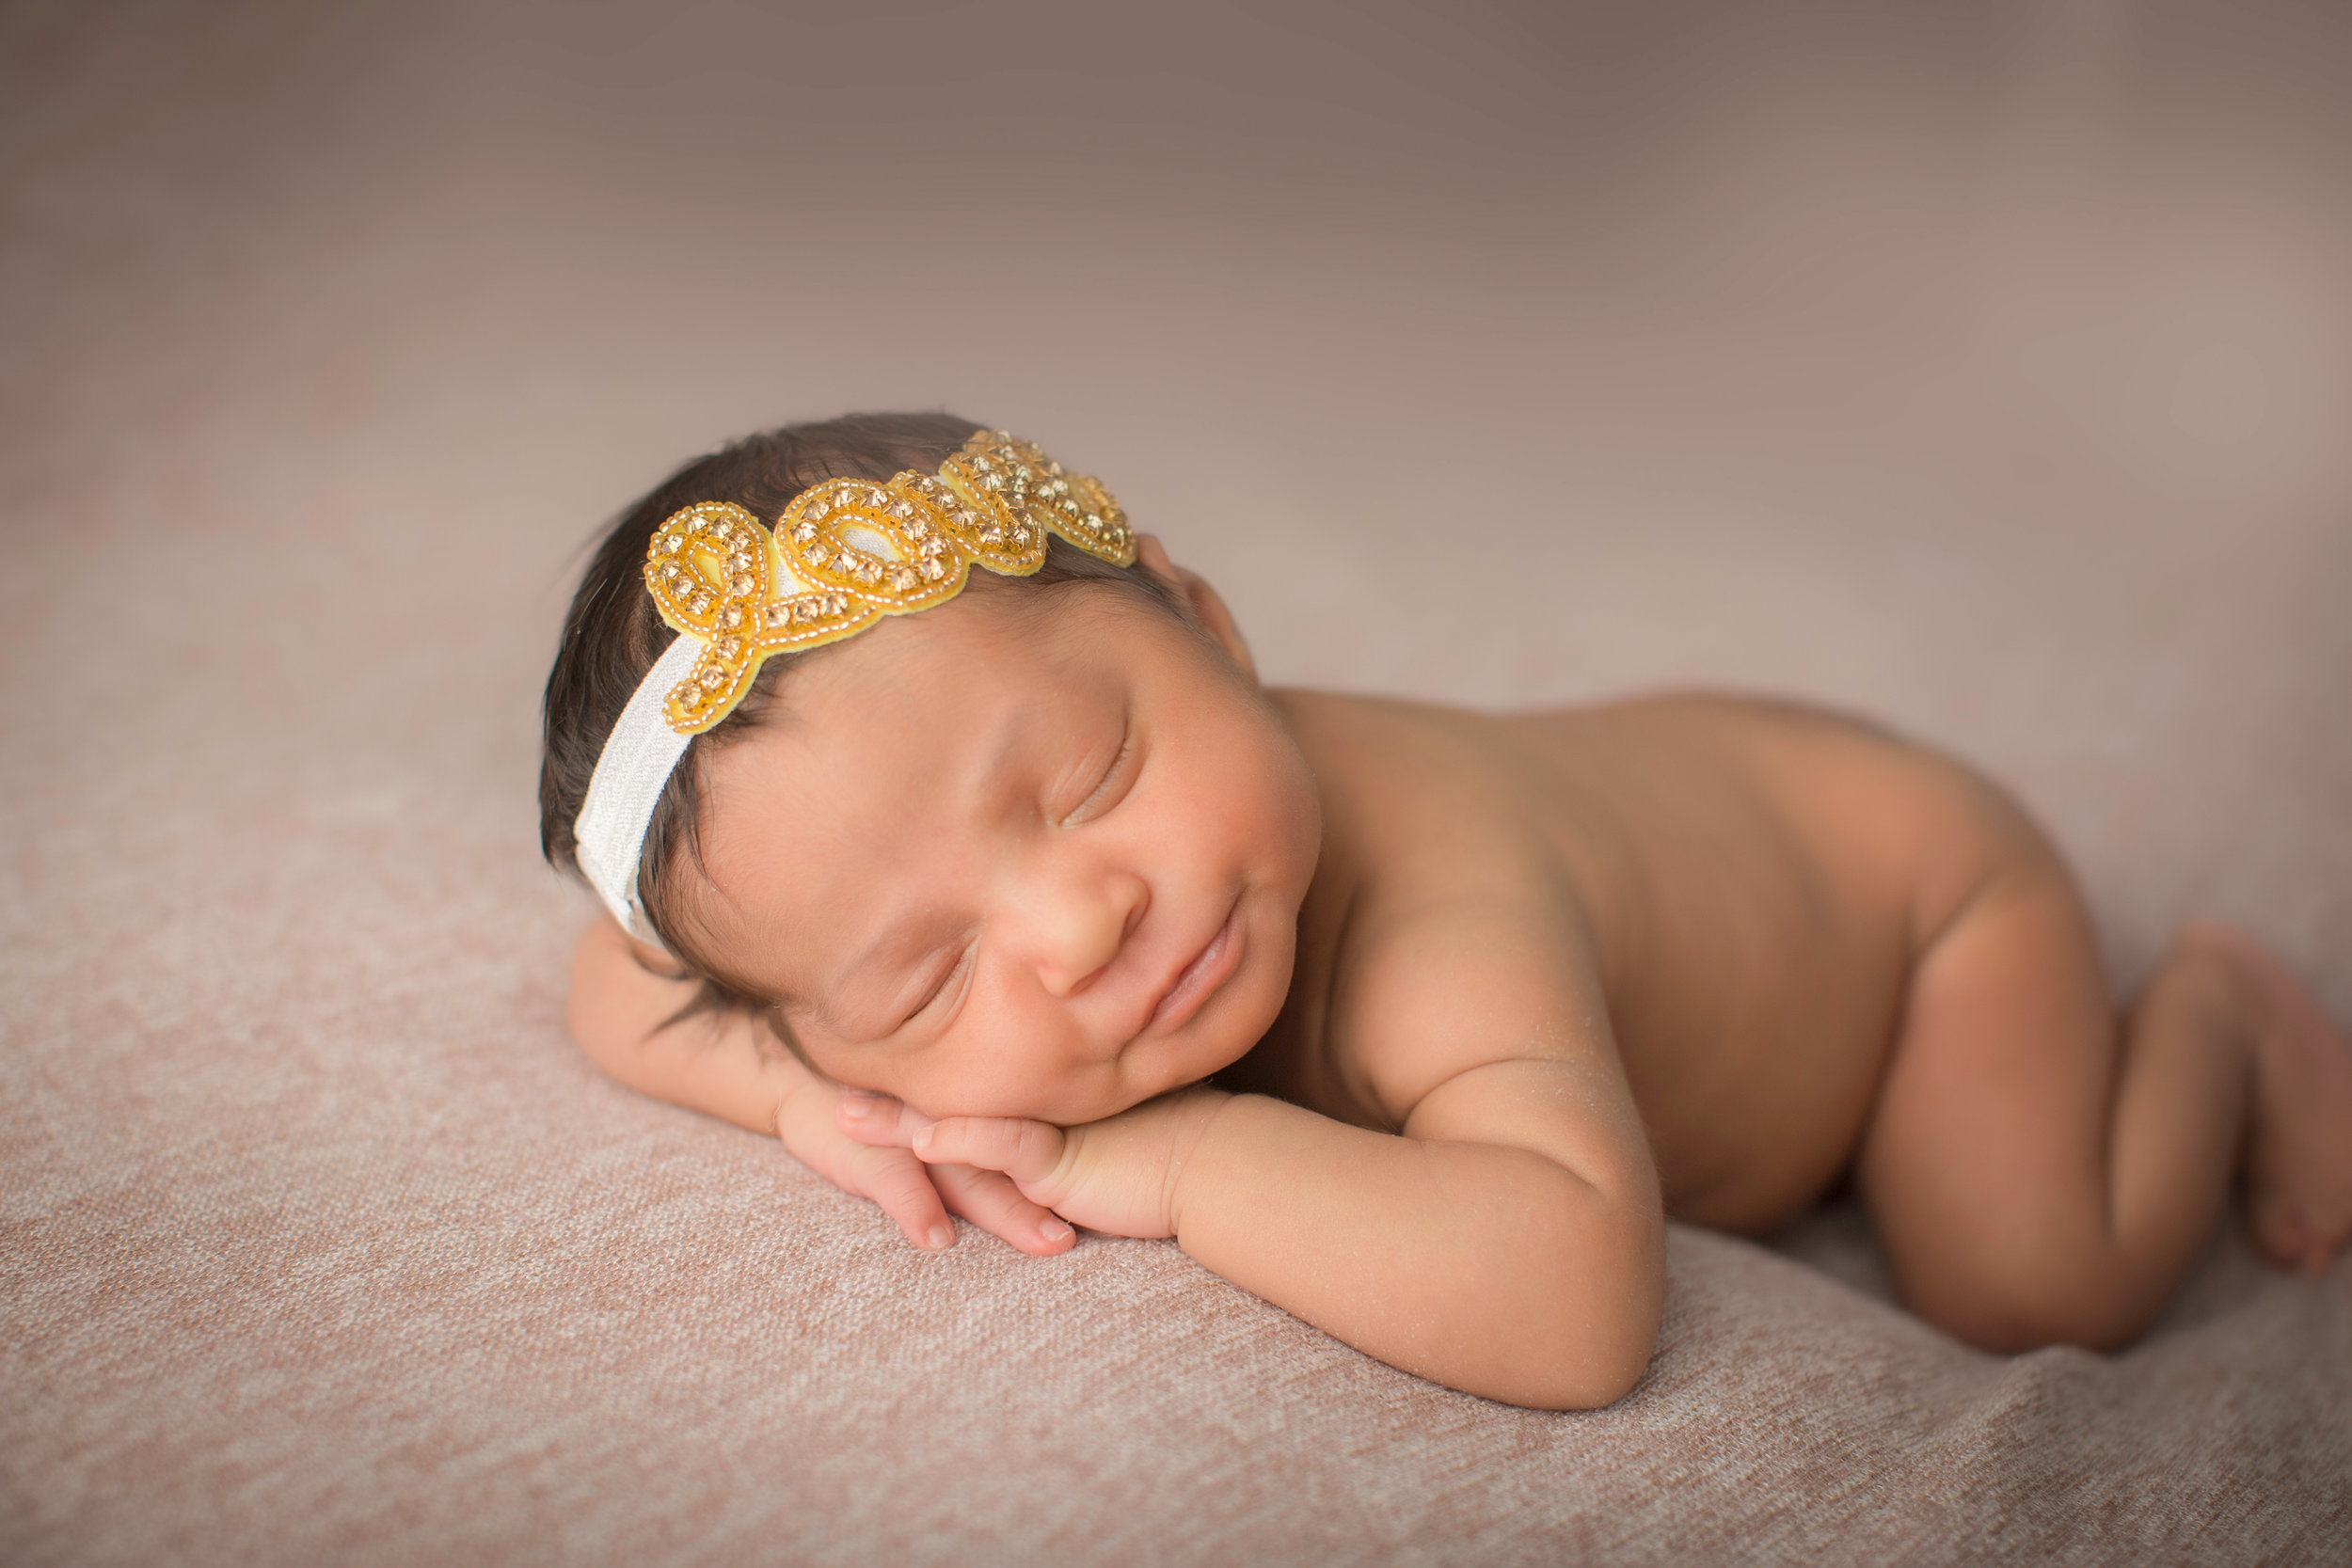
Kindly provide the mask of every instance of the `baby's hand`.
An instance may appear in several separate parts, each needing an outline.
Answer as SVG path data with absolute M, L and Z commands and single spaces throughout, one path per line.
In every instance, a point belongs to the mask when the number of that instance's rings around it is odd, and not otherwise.
M 926 1163 L 906 1148 L 882 1146 L 855 1139 L 845 1133 L 837 1107 L 849 1090 L 804 1073 L 802 1081 L 779 1108 L 775 1129 L 786 1148 L 800 1161 L 847 1192 L 873 1199 L 898 1224 L 911 1244 L 932 1251 L 952 1245 L 955 1232 L 946 1216 L 951 1212 L 1033 1256 L 1054 1256 L 1075 1243 L 1072 1228 L 1019 1192 L 1009 1176 L 967 1163 Z
M 1007 1176 L 964 1164 L 925 1164 L 904 1148 L 876 1148 L 844 1134 L 835 1113 L 843 1090 L 774 1044 L 774 1038 L 746 1012 L 680 1013 L 697 989 L 667 955 L 634 942 L 610 918 L 599 918 L 583 932 L 575 964 L 569 1022 L 583 1050 L 609 1074 L 643 1093 L 776 1136 L 800 1162 L 843 1189 L 877 1201 L 916 1246 L 936 1249 L 953 1244 L 951 1212 L 1024 1251 L 1043 1256 L 1065 1251 L 1075 1240 L 1068 1227 L 1020 1195 Z
M 935 1120 L 896 1100 L 853 1090 L 844 1091 L 837 1108 L 841 1127 L 849 1136 L 877 1151 L 907 1149 L 934 1174 L 961 1167 L 1009 1179 L 1021 1197 L 1053 1211 L 1075 1224 L 1110 1234 L 1149 1239 L 1175 1234 L 1177 1187 L 1186 1158 L 1230 1095 L 1202 1087 L 1168 1094 L 1103 1120 L 1064 1129 L 1045 1122 L 1009 1117 L 952 1117 Z

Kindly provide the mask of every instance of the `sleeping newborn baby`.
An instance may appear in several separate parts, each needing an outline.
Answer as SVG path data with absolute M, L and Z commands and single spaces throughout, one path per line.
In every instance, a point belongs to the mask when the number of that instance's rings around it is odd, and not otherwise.
M 548 689 L 542 829 L 548 856 L 596 884 L 609 909 L 580 943 L 569 1019 L 582 1047 L 622 1083 L 767 1133 L 836 1184 L 875 1199 L 920 1247 L 951 1245 L 950 1212 L 1040 1257 L 1072 1246 L 1073 1228 L 1174 1240 L 1205 1266 L 1391 1365 L 1497 1401 L 1558 1409 L 1610 1404 L 1641 1378 L 1659 1330 L 1665 1217 L 1747 1235 L 1772 1231 L 1848 1177 L 1868 1207 L 1908 1307 L 1965 1341 L 1996 1351 L 2128 1341 L 2179 1285 L 2241 1173 L 2256 1239 L 2279 1262 L 2319 1270 L 2352 1228 L 2352 1052 L 2307 990 L 2249 940 L 2219 925 L 2190 926 L 2121 1020 L 2106 996 L 2083 901 L 2051 844 L 2003 793 L 1953 761 L 1867 723 L 1793 704 L 1691 693 L 1515 717 L 1263 687 L 1219 595 L 1128 524 L 1105 492 L 1022 442 L 943 415 L 850 418 L 753 437 L 682 468 L 614 526 L 579 589 Z

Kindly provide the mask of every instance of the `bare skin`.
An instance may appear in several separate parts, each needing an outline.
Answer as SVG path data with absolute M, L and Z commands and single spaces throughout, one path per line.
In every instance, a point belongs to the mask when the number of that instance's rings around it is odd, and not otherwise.
M 1636 1382 L 1656 1341 L 1664 1216 L 1747 1235 L 1776 1228 L 1850 1173 L 1872 1212 L 1907 1305 L 1964 1340 L 1994 1350 L 2128 1341 L 2176 1288 L 2242 1172 L 2257 1240 L 2278 1261 L 2319 1270 L 2352 1231 L 2352 1051 L 2303 988 L 2247 938 L 2217 925 L 2187 927 L 2128 1016 L 2111 1010 L 2081 898 L 2047 841 L 2005 796 L 1955 763 L 1862 723 L 1792 705 L 1689 694 L 1513 718 L 1300 691 L 1262 692 L 1222 602 L 1150 544 L 1145 560 L 1185 584 L 1207 637 L 1101 589 L 1055 616 L 1017 615 L 982 594 L 882 626 L 795 673 L 790 720 L 705 756 L 704 881 L 692 900 L 699 937 L 739 984 L 774 998 L 787 1053 L 749 1018 L 668 1022 L 691 989 L 670 961 L 600 921 L 581 942 L 571 1020 L 585 1049 L 625 1083 L 765 1132 L 837 1184 L 876 1198 L 918 1245 L 947 1245 L 949 1210 L 1040 1256 L 1072 1245 L 1069 1225 L 1177 1241 L 1206 1265 L 1391 1364 L 1493 1398 L 1558 1409 L 1611 1403 Z

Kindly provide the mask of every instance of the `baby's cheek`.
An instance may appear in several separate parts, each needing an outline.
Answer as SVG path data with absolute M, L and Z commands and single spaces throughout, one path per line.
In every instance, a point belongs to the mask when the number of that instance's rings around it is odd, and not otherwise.
M 853 1046 L 835 1041 L 809 1038 L 804 1032 L 801 1038 L 803 1058 L 818 1074 L 845 1089 L 855 1089 L 894 1098 L 919 1108 L 915 1081 L 907 1073 L 908 1063 L 889 1056 L 870 1046 Z
M 1257 873 L 1256 880 L 1292 899 L 1303 899 L 1318 858 L 1322 832 L 1320 802 L 1311 771 L 1297 748 L 1285 734 L 1260 732 L 1239 738 L 1255 744 L 1235 744 L 1230 754 L 1247 761 L 1237 773 L 1205 795 L 1211 815 L 1203 818 L 1225 842 L 1231 843 Z
M 907 1098 L 884 1081 L 887 1076 L 862 1069 L 856 1062 L 842 1063 L 815 1053 L 809 1053 L 809 1064 L 822 1076 L 844 1089 L 859 1090 L 903 1099 Z
M 963 1116 L 1039 1117 L 1038 1107 L 1049 1101 L 1051 1085 L 1039 1084 L 1014 1065 L 1003 1061 L 990 1062 L 986 1053 L 933 1046 L 919 1063 L 905 1064 L 898 1071 L 867 1072 L 871 1086 L 934 1118 Z

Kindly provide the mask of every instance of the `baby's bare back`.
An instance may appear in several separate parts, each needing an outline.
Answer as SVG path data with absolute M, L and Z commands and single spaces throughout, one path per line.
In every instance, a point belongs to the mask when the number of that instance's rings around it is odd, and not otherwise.
M 2013 806 L 1957 765 L 1859 721 L 1795 705 L 1702 694 L 1646 698 L 1593 708 L 1506 717 L 1315 694 L 1281 694 L 1326 790 L 1331 898 L 1311 898 L 1302 916 L 1300 986 L 1345 991 L 1345 926 L 1364 920 L 1366 903 L 1429 897 L 1447 879 L 1491 886 L 1502 899 L 1565 906 L 1562 928 L 1581 935 L 1605 991 L 1612 1035 L 1649 1133 L 1670 1213 L 1711 1227 L 1754 1233 L 1784 1223 L 1833 1183 L 1852 1157 L 1899 1021 L 1906 982 L 1923 944 L 2001 857 L 2047 855 L 2047 847 Z M 1350 1039 L 1343 1002 L 1269 1038 L 1268 1085 L 1350 1120 L 1376 1120 L 1377 1110 L 1348 1101 Z

